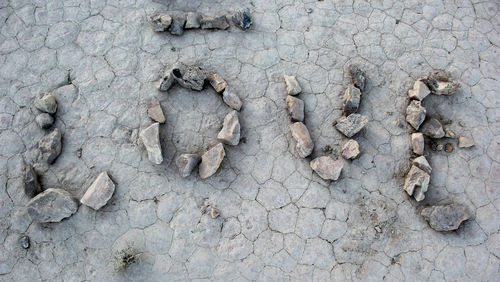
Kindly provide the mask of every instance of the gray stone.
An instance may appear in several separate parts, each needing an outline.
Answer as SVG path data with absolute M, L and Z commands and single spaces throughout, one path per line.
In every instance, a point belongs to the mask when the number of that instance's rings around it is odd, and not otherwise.
M 156 164 L 162 164 L 163 160 L 161 148 L 161 144 L 159 138 L 159 123 L 155 123 L 144 129 L 140 133 L 140 137 L 142 141 L 145 146 L 148 153 L 148 157 L 150 161 Z
M 65 190 L 54 188 L 49 188 L 29 201 L 27 207 L 29 215 L 33 221 L 41 223 L 52 222 L 58 222 L 74 214 L 78 209 L 78 202 Z
M 411 136 L 411 142 L 413 154 L 414 153 L 418 155 L 423 155 L 424 149 L 424 137 L 422 133 L 418 132 L 417 133 L 413 133 Z
M 366 90 L 365 89 L 365 74 L 358 66 L 352 65 L 350 65 L 348 70 L 349 72 L 351 83 L 355 86 L 362 91 Z
M 180 173 L 182 177 L 188 177 L 191 173 L 193 169 L 197 166 L 201 159 L 201 157 L 197 154 L 181 154 L 176 160 L 176 164 Z
M 24 186 L 24 192 L 27 196 L 32 197 L 33 197 L 42 191 L 41 185 L 39 184 L 37 176 L 32 166 L 30 165 L 26 165 L 24 174 L 23 178 Z
M 57 127 L 53 131 L 41 138 L 38 144 L 38 152 L 37 163 L 43 163 L 52 164 L 60 154 L 62 147 L 61 139 L 62 139 L 61 131 Z
M 432 94 L 439 95 L 452 95 L 457 91 L 460 86 L 459 82 L 452 81 L 450 77 L 446 72 L 440 71 L 441 72 L 436 72 L 430 75 L 424 80 Z
M 51 127 L 53 125 L 54 121 L 54 119 L 50 114 L 46 113 L 42 113 L 38 115 L 37 115 L 35 119 L 36 122 L 39 127 L 43 129 L 47 129 Z
M 360 153 L 359 149 L 359 145 L 357 141 L 352 139 L 351 139 L 347 141 L 342 147 L 341 155 L 346 159 L 352 159 L 356 158 L 359 154 Z
M 188 12 L 187 15 L 186 22 L 184 28 L 187 29 L 193 29 L 200 28 L 200 16 L 198 13 L 194 12 Z
M 471 213 L 468 207 L 462 204 L 450 204 L 448 205 L 443 205 L 431 206 L 423 208 L 420 213 L 428 222 L 431 228 L 437 231 L 451 231 L 455 230 L 459 228 L 462 222 L 469 219 L 471 215 Z
M 199 166 L 199 172 L 200 178 L 205 179 L 211 176 L 216 173 L 222 162 L 224 158 L 225 154 L 224 147 L 222 143 L 218 143 L 218 144 L 202 155 L 201 163 Z
M 30 238 L 27 236 L 23 236 L 19 239 L 19 243 L 20 245 L 23 249 L 28 249 L 30 246 Z
M 158 88 L 159 90 L 164 92 L 169 90 L 174 84 L 176 82 L 173 75 L 172 70 L 170 70 L 166 72 L 166 73 L 163 77 L 159 82 L 158 84 Z
M 109 176 L 107 172 L 101 172 L 98 176 L 88 189 L 80 200 L 81 203 L 85 205 L 90 207 L 95 210 L 98 210 L 105 205 L 111 198 L 115 190 L 115 185 Z
M 296 95 L 300 93 L 301 93 L 302 90 L 300 85 L 295 76 L 293 76 L 283 75 L 284 80 L 286 85 L 287 93 L 289 95 Z
M 413 88 L 408 91 L 408 95 L 410 99 L 416 99 L 420 101 L 421 101 L 427 96 L 430 94 L 430 91 L 426 84 L 422 81 L 420 80 L 418 80 L 414 82 Z
M 237 111 L 233 110 L 225 116 L 222 129 L 218 134 L 217 139 L 223 143 L 234 146 L 239 144 L 240 138 L 240 125 Z
M 56 99 L 52 94 L 48 93 L 40 93 L 36 95 L 34 102 L 35 107 L 39 110 L 46 113 L 53 114 L 57 111 L 57 103 Z
M 360 114 L 350 114 L 349 116 L 338 119 L 336 125 L 335 125 L 337 129 L 338 130 L 347 137 L 351 137 L 358 133 L 360 131 L 361 131 L 368 121 L 368 119 L 364 116 Z
M 228 86 L 227 86 L 224 91 L 223 94 L 223 101 L 230 107 L 235 110 L 240 111 L 240 110 L 242 106 L 242 102 L 240 98 L 237 95 L 232 87 Z
M 182 66 L 173 69 L 172 72 L 174 78 L 182 87 L 198 91 L 202 90 L 205 82 L 206 76 L 207 78 L 206 72 L 199 67 L 195 66 Z
M 474 141 L 470 138 L 464 136 L 460 136 L 458 139 L 458 147 L 461 148 L 468 148 L 474 146 Z
M 217 93 L 224 91 L 228 84 L 227 83 L 221 76 L 216 73 L 212 73 L 208 75 L 207 79 L 210 84 L 214 89 Z
M 164 123 L 165 121 L 165 117 L 162 110 L 159 100 L 157 98 L 153 97 L 149 102 L 147 111 L 148 115 L 152 120 L 160 123 Z
M 422 106 L 421 105 L 420 101 L 414 100 L 412 100 L 408 106 L 406 110 L 406 120 L 414 129 L 418 130 L 420 126 L 424 121 L 426 116 L 426 109 Z
M 357 112 L 358 109 L 360 104 L 361 98 L 361 93 L 360 89 L 359 89 L 353 85 L 349 85 L 346 89 L 344 94 L 343 111 L 345 115 L 349 115 L 353 113 Z
M 416 201 L 422 201 L 425 197 L 425 192 L 427 191 L 430 180 L 430 175 L 415 165 L 412 166 L 406 177 L 403 189 L 407 192 L 407 194 L 414 197 Z
M 186 19 L 185 15 L 178 14 L 180 15 L 176 15 L 172 16 L 172 22 L 168 30 L 172 35 L 182 35 L 184 31 L 184 27 L 186 20 Z
M 229 28 L 229 23 L 226 17 L 227 16 L 213 17 L 205 16 L 201 16 L 200 23 L 201 28 L 204 29 L 217 29 L 224 30 L 228 28 Z
M 421 131 L 423 134 L 432 138 L 443 138 L 445 135 L 442 124 L 437 120 L 437 119 L 434 118 L 427 120 L 422 124 Z
M 432 170 L 432 168 L 425 157 L 423 156 L 419 156 L 412 161 L 412 164 L 423 170 L 429 174 L 431 174 Z
M 344 165 L 344 161 L 340 159 L 338 160 L 334 160 L 328 156 L 323 156 L 315 159 L 310 162 L 310 166 L 322 179 L 327 180 L 337 180 L 340 176 L 342 169 Z
M 200 211 L 201 209 L 202 214 L 208 214 L 212 219 L 216 219 L 220 214 L 220 211 L 209 203 L 208 200 L 209 199 L 205 199 L 202 204 L 201 207 Z
M 157 14 L 159 15 L 154 15 L 150 17 L 150 22 L 155 32 L 163 32 L 168 30 L 172 23 L 172 18 L 170 15 L 166 14 Z
M 238 11 L 234 13 L 231 17 L 232 22 L 242 30 L 246 30 L 250 28 L 253 22 L 250 14 L 248 10 L 244 10 L 242 11 Z
M 287 94 L 286 100 L 285 100 L 287 104 L 289 116 L 294 121 L 298 121 L 302 122 L 304 119 L 304 103 L 302 100 L 292 96 L 288 95 Z
M 314 147 L 314 143 L 313 143 L 308 130 L 306 126 L 301 122 L 296 122 L 292 124 L 291 123 L 290 128 L 292 136 L 296 142 L 295 148 L 298 154 L 302 158 L 309 156 L 312 152 Z

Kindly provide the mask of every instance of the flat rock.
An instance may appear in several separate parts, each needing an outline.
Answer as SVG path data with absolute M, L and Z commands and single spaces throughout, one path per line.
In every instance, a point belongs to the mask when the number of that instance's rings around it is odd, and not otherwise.
M 200 91 L 202 90 L 205 82 L 206 76 L 207 78 L 206 72 L 199 67 L 195 66 L 181 66 L 172 70 L 172 74 L 177 83 L 183 87 L 189 89 Z
M 24 192 L 27 196 L 32 197 L 36 196 L 36 195 L 42 191 L 42 189 L 37 177 L 36 173 L 31 165 L 26 165 L 23 177 L 24 188 Z
M 44 163 L 51 164 L 54 162 L 61 152 L 62 146 L 62 141 L 61 143 L 62 136 L 61 131 L 56 127 L 54 130 L 41 138 L 38 144 L 38 152 L 37 163 Z
M 199 174 L 200 178 L 205 179 L 211 176 L 216 173 L 222 162 L 224 158 L 225 154 L 224 147 L 222 143 L 218 143 L 218 144 L 202 155 L 201 163 L 199 166 Z
M 458 147 L 461 148 L 466 148 L 474 146 L 474 141 L 470 138 L 463 136 L 459 136 L 458 141 Z
M 200 14 L 199 14 L 195 12 L 189 12 L 187 13 L 186 22 L 184 28 L 187 29 L 193 29 L 200 28 Z
M 357 112 L 358 109 L 360 104 L 361 98 L 361 91 L 357 87 L 353 85 L 349 85 L 346 89 L 344 93 L 343 111 L 345 115 L 349 115 L 353 113 Z
M 154 31 L 157 32 L 163 32 L 168 30 L 171 25 L 173 20 L 171 16 L 167 14 L 159 14 L 151 16 L 150 21 Z
M 351 65 L 348 70 L 349 72 L 351 83 L 355 86 L 362 91 L 364 91 L 365 87 L 365 74 L 359 67 L 355 65 Z
M 35 107 L 39 110 L 46 113 L 52 114 L 56 113 L 57 109 L 57 102 L 55 96 L 49 93 L 40 93 L 36 95 L 34 102 Z
M 304 103 L 302 100 L 292 96 L 288 95 L 287 96 L 285 100 L 287 105 L 288 111 L 290 118 L 294 121 L 303 121 L 304 119 Z
M 461 85 L 459 83 L 451 80 L 450 75 L 442 71 L 436 72 L 430 75 L 424 80 L 432 94 L 439 95 L 451 95 L 455 93 Z
M 338 119 L 336 125 L 335 125 L 337 129 L 338 130 L 347 137 L 351 137 L 358 133 L 365 126 L 368 121 L 368 119 L 364 116 L 360 114 L 350 114 L 349 116 Z
M 227 16 L 213 17 L 205 16 L 201 16 L 200 23 L 202 29 L 217 29 L 224 30 L 228 28 L 229 28 L 229 23 L 226 17 Z
M 314 147 L 314 143 L 313 143 L 308 130 L 306 126 L 301 122 L 296 122 L 292 124 L 291 123 L 290 128 L 292 136 L 296 142 L 295 148 L 298 154 L 302 158 L 309 156 L 312 152 Z
M 301 93 L 302 90 L 300 85 L 295 76 L 293 76 L 283 75 L 284 80 L 286 85 L 287 94 L 292 96 Z
M 430 180 L 430 175 L 423 170 L 414 165 L 413 164 L 410 170 L 405 179 L 405 183 L 403 188 L 407 193 L 409 195 L 414 197 L 416 201 L 422 201 L 425 197 L 425 192 L 427 191 Z
M 234 146 L 239 144 L 240 138 L 240 125 L 237 111 L 233 110 L 225 116 L 222 129 L 218 134 L 217 139 L 223 143 Z
M 90 207 L 95 210 L 98 210 L 105 205 L 111 198 L 115 190 L 115 185 L 109 176 L 107 172 L 101 172 L 95 180 L 87 190 L 86 192 L 80 200 L 81 203 L 85 205 Z
M 412 164 L 423 170 L 429 174 L 432 172 L 432 168 L 425 157 L 423 156 L 419 156 L 412 161 Z
M 443 138 L 445 135 L 445 133 L 442 125 L 437 119 L 433 118 L 432 119 L 426 120 L 423 124 L 421 128 L 421 131 L 423 134 L 432 138 Z
M 153 97 L 148 104 L 148 108 L 147 111 L 148 115 L 152 120 L 160 123 L 164 123 L 165 121 L 165 117 L 163 112 L 159 101 L 157 98 Z
M 223 93 L 223 101 L 230 107 L 235 110 L 240 111 L 240 110 L 242 106 L 242 102 L 241 100 L 235 92 L 233 88 L 229 86 L 227 86 Z
M 174 84 L 176 82 L 173 75 L 172 70 L 169 70 L 162 78 L 159 82 L 158 85 L 158 90 L 165 92 L 169 90 Z
M 29 215 L 33 221 L 41 223 L 52 222 L 58 222 L 74 214 L 78 209 L 78 202 L 65 190 L 54 188 L 50 188 L 39 194 L 29 201 L 27 207 Z
M 214 89 L 217 93 L 224 91 L 228 84 L 227 83 L 221 76 L 216 73 L 212 73 L 208 75 L 207 79 L 210 84 Z
M 430 94 L 430 91 L 426 84 L 422 81 L 420 80 L 418 80 L 414 82 L 413 88 L 408 91 L 408 95 L 410 99 L 416 99 L 420 101 L 421 101 L 427 96 Z
M 50 114 L 46 113 L 42 113 L 38 115 L 37 115 L 35 119 L 36 122 L 39 127 L 43 129 L 47 129 L 51 127 L 53 125 L 54 121 L 54 119 Z
M 161 164 L 163 160 L 161 149 L 161 146 L 159 138 L 159 123 L 155 123 L 144 129 L 140 133 L 140 137 L 142 141 L 145 146 L 148 153 L 148 157 L 150 161 L 156 164 Z
M 467 206 L 460 204 L 452 204 L 448 205 L 443 205 L 431 206 L 423 208 L 420 213 L 426 220 L 429 223 L 430 227 L 437 231 L 451 231 L 455 230 L 459 228 L 462 222 L 469 219 L 471 215 L 471 213 Z
M 357 141 L 352 139 L 350 139 L 342 146 L 342 150 L 341 152 L 342 156 L 346 159 L 352 159 L 356 158 L 359 154 L 360 153 L 359 149 L 359 145 Z
M 172 22 L 168 30 L 172 35 L 182 35 L 184 31 L 184 27 L 186 20 L 186 19 L 185 15 L 178 14 L 180 15 L 176 15 L 172 16 Z
M 242 30 L 246 30 L 250 28 L 253 22 L 250 14 L 248 10 L 241 10 L 243 11 L 238 11 L 234 13 L 231 17 L 232 22 Z
M 197 154 L 181 154 L 176 160 L 176 165 L 182 177 L 188 177 L 191 173 L 193 169 L 197 166 L 201 159 L 201 157 Z
M 322 179 L 327 180 L 337 180 L 341 173 L 344 163 L 342 160 L 334 160 L 328 156 L 323 156 L 315 159 L 310 162 L 310 166 Z
M 414 129 L 418 130 L 420 126 L 424 121 L 426 116 L 426 109 L 422 106 L 421 105 L 420 101 L 416 100 L 412 100 L 408 106 L 406 110 L 406 120 Z
M 424 138 L 423 133 L 418 132 L 416 133 L 411 134 L 411 142 L 413 154 L 414 153 L 418 155 L 423 155 L 425 143 L 424 142 Z

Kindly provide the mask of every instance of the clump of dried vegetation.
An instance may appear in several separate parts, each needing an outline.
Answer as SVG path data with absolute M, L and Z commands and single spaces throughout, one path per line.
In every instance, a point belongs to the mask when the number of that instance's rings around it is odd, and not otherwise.
M 127 269 L 131 264 L 138 263 L 141 255 L 142 253 L 138 251 L 134 246 L 128 245 L 127 247 L 123 249 L 116 252 L 113 259 L 114 269 L 115 273 L 121 273 Z

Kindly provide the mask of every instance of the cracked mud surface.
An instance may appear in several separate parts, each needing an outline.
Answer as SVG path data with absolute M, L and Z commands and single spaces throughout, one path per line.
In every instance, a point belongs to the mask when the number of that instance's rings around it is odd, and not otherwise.
M 440 0 L 422 1 L 317 1 L 309 0 L 197 1 L 172 0 L 168 6 L 148 1 L 12 1 L 0 1 L 0 281 L 68 280 L 72 281 L 157 280 L 288 280 L 305 281 L 348 280 L 499 280 L 500 255 L 500 81 L 500 7 L 497 1 Z M 22 180 L 23 163 L 31 161 L 37 142 L 44 134 L 34 120 L 38 113 L 32 102 L 37 93 L 53 90 L 59 104 L 54 123 L 63 133 L 62 153 L 40 180 L 44 188 L 62 188 L 79 199 L 101 171 L 107 171 L 118 186 L 110 202 L 97 212 L 83 205 L 72 217 L 56 224 L 35 224 L 26 214 Z M 310 158 L 328 154 L 321 149 L 329 145 L 335 158 L 346 140 L 331 124 L 342 115 L 342 94 L 348 82 L 347 66 L 355 63 L 366 72 L 368 80 L 359 111 L 371 120 L 355 139 L 359 142 L 361 155 L 345 166 L 339 181 L 328 183 L 312 172 L 307 161 L 297 157 L 289 131 L 283 74 L 296 75 L 302 87 L 306 122 L 316 147 Z M 426 199 L 418 204 L 401 189 L 403 178 L 410 166 L 410 134 L 405 119 L 407 92 L 415 80 L 439 68 L 448 71 L 462 84 L 460 90 L 450 98 L 431 95 L 423 101 L 428 116 L 451 122 L 450 126 L 456 134 L 473 137 L 474 148 L 456 148 L 453 152 L 435 151 L 426 143 L 426 154 L 433 169 Z M 240 118 L 243 140 L 237 147 L 228 147 L 220 172 L 203 181 L 195 174 L 183 180 L 177 172 L 174 160 L 179 154 L 213 146 L 224 117 L 230 110 L 209 86 L 199 94 L 176 86 L 167 93 L 158 92 L 155 85 L 165 68 L 178 62 L 213 68 L 236 90 L 243 102 Z M 189 30 L 179 37 L 153 31 L 146 19 L 156 11 L 174 10 L 193 11 L 213 15 L 249 7 L 255 24 L 246 33 L 233 27 L 225 31 Z M 457 232 L 441 233 L 433 231 L 418 213 L 419 206 L 452 202 L 465 203 L 474 214 Z M 160 130 L 164 160 L 160 166 L 149 163 L 145 149 L 136 142 L 138 130 L 150 124 L 146 111 L 151 96 L 160 99 L 167 120 Z M 131 242 L 142 253 L 141 260 L 121 275 L 113 275 L 111 257 Z M 201 213 L 200 206 L 205 198 L 222 213 L 215 219 Z M 31 247 L 24 251 L 18 241 L 24 234 L 30 237 Z

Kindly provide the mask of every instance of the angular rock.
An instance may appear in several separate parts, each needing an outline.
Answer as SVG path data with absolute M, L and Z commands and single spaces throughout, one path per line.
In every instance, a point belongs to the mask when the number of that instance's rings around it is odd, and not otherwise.
M 342 146 L 342 150 L 341 152 L 342 156 L 346 159 L 352 159 L 356 158 L 359 154 L 360 153 L 359 149 L 359 145 L 357 141 L 352 139 L 350 139 Z
M 403 188 L 407 193 L 409 195 L 414 197 L 416 201 L 422 201 L 425 197 L 425 192 L 427 191 L 430 179 L 430 175 L 413 164 L 410 170 L 405 179 L 405 183 Z
M 205 82 L 206 76 L 206 72 L 199 67 L 195 66 L 180 66 L 182 67 L 172 69 L 172 73 L 174 78 L 182 87 L 198 91 L 202 90 Z
M 153 97 L 149 102 L 147 111 L 148 115 L 152 120 L 160 123 L 164 123 L 165 121 L 165 117 L 162 110 L 159 100 L 157 98 Z
M 424 149 L 424 137 L 422 133 L 418 132 L 417 133 L 413 133 L 411 136 L 411 142 L 413 153 L 417 154 L 418 155 L 423 155 Z
M 202 29 L 217 29 L 224 30 L 228 28 L 229 28 L 229 23 L 226 17 L 226 16 L 215 17 L 201 16 L 200 23 Z
M 457 91 L 460 86 L 458 82 L 452 81 L 447 73 L 440 71 L 441 72 L 436 72 L 430 75 L 424 80 L 432 94 L 439 95 L 452 95 Z
M 466 148 L 474 146 L 474 142 L 473 140 L 469 138 L 464 136 L 460 136 L 458 139 L 458 147 L 461 148 Z
M 81 203 L 85 205 L 90 207 L 95 210 L 98 210 L 105 205 L 111 198 L 115 190 L 115 185 L 109 176 L 107 172 L 101 172 L 98 176 L 88 189 L 80 200 Z
M 308 130 L 306 126 L 301 122 L 296 122 L 292 124 L 291 123 L 290 128 L 292 136 L 296 142 L 295 148 L 298 154 L 302 158 L 309 156 L 312 152 L 314 147 L 314 143 L 313 143 Z
M 62 137 L 60 130 L 56 127 L 53 131 L 41 138 L 38 144 L 38 152 L 37 163 L 43 163 L 52 164 L 60 154 L 62 147 L 61 139 Z
M 220 214 L 220 211 L 216 208 L 211 205 L 208 201 L 208 199 L 205 199 L 202 204 L 200 209 L 202 213 L 203 214 L 207 214 L 213 219 L 217 218 Z
M 284 75 L 283 76 L 286 86 L 288 96 L 289 95 L 295 95 L 299 94 L 302 90 L 300 85 L 295 77 L 296 76 L 292 76 Z
M 328 156 L 323 156 L 315 159 L 310 162 L 310 166 L 322 179 L 327 180 L 337 180 L 341 173 L 344 163 L 342 160 L 334 160 Z
M 37 115 L 35 119 L 36 122 L 39 127 L 43 129 L 47 129 L 51 127 L 53 125 L 54 121 L 54 119 L 50 114 L 46 113 L 42 113 L 38 115 Z
M 471 213 L 467 206 L 460 204 L 452 204 L 448 205 L 443 205 L 431 206 L 423 208 L 420 213 L 426 220 L 429 223 L 430 227 L 437 231 L 451 231 L 455 230 L 459 228 L 462 222 L 469 219 L 471 215 Z
M 218 140 L 225 144 L 232 145 L 234 146 L 239 144 L 240 138 L 240 126 L 239 122 L 238 113 L 235 109 L 225 116 L 222 128 L 217 137 Z
M 301 123 L 304 119 L 304 103 L 302 100 L 289 95 L 287 95 L 286 100 L 285 100 L 287 104 L 288 110 L 289 115 L 293 121 L 301 121 Z
M 419 156 L 412 161 L 412 164 L 423 170 L 429 174 L 432 172 L 432 168 L 425 157 L 423 156 Z
M 414 82 L 413 88 L 408 91 L 408 95 L 410 99 L 416 99 L 420 101 L 421 101 L 427 96 L 430 94 L 430 91 L 426 84 L 422 81 L 420 80 L 418 80 Z
M 234 13 L 231 17 L 232 22 L 242 30 L 246 30 L 250 28 L 253 22 L 250 14 L 248 10 L 244 10 L 242 11 L 238 11 Z
M 368 121 L 368 119 L 364 116 L 360 114 L 350 114 L 349 116 L 338 119 L 336 125 L 335 125 L 337 129 L 338 130 L 347 137 L 351 137 L 358 133 L 365 126 Z
M 223 91 L 224 91 L 228 84 L 227 83 L 221 76 L 216 73 L 211 73 L 213 74 L 208 75 L 207 79 L 216 92 L 219 93 Z
M 150 22 L 155 32 L 163 32 L 168 30 L 172 23 L 172 18 L 170 15 L 164 14 L 157 14 L 159 15 L 154 15 L 150 17 Z
M 187 15 L 186 22 L 184 28 L 187 29 L 193 29 L 200 28 L 200 14 L 199 14 L 195 12 L 188 12 Z
M 441 124 L 437 119 L 434 118 L 427 120 L 422 124 L 421 131 L 423 134 L 432 138 L 443 138 L 445 135 L 442 124 Z
M 412 100 L 408 106 L 406 110 L 406 120 L 411 126 L 417 130 L 418 130 L 420 126 L 425 119 L 426 115 L 426 109 L 422 106 L 421 105 L 420 101 L 414 100 Z
M 58 222 L 70 216 L 76 212 L 78 208 L 78 202 L 65 190 L 53 188 L 50 188 L 39 194 L 29 201 L 27 207 L 29 215 L 33 221 L 41 223 L 52 222 Z
M 360 104 L 361 97 L 361 93 L 360 89 L 359 89 L 353 85 L 349 85 L 345 91 L 344 95 L 343 110 L 344 114 L 347 115 L 357 112 L 358 109 Z
M 39 110 L 46 113 L 53 114 L 57 111 L 57 102 L 55 98 L 52 94 L 46 93 L 40 93 L 36 95 L 34 102 L 35 107 Z
M 201 159 L 201 157 L 197 154 L 181 154 L 176 160 L 176 164 L 182 177 L 188 177 L 191 173 L 193 169 L 197 166 Z
M 228 86 L 227 86 L 223 93 L 223 101 L 230 107 L 235 110 L 240 111 L 240 110 L 242 106 L 242 102 L 240 98 L 237 95 L 232 87 Z
M 25 168 L 24 177 L 23 175 L 24 188 L 24 192 L 27 196 L 32 197 L 33 197 L 42 191 L 41 185 L 39 184 L 36 173 L 31 165 L 27 165 Z
M 169 90 L 173 85 L 175 82 L 174 76 L 173 75 L 172 70 L 169 70 L 163 77 L 159 82 L 158 87 L 159 90 L 164 92 Z
M 184 31 L 184 24 L 185 26 L 186 19 L 185 15 L 179 15 L 181 14 L 172 16 L 172 22 L 168 30 L 173 35 L 182 35 Z
M 211 176 L 216 173 L 222 162 L 225 155 L 224 147 L 222 143 L 218 143 L 218 144 L 202 155 L 201 163 L 199 166 L 199 174 L 200 178 L 205 179 Z
M 159 138 L 159 123 L 155 123 L 142 130 L 139 135 L 148 153 L 148 157 L 150 161 L 156 164 L 161 164 L 163 160 L 160 141 Z
M 349 72 L 351 83 L 355 86 L 362 91 L 364 91 L 365 85 L 365 75 L 363 71 L 358 67 L 354 65 L 350 65 L 348 70 Z
M 23 236 L 19 239 L 19 243 L 23 249 L 28 249 L 30 246 L 30 238 L 27 236 Z

